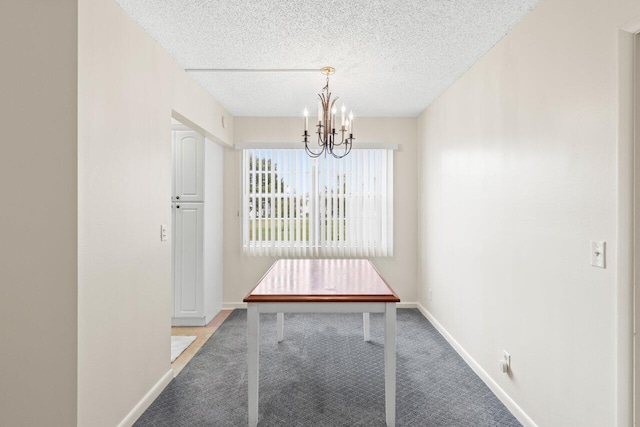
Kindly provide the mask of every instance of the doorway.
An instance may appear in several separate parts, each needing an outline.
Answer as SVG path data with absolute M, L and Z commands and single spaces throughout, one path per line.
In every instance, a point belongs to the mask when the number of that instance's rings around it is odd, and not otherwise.
M 222 313 L 222 247 L 223 161 L 224 149 L 205 137 L 203 132 L 173 117 L 171 129 L 172 158 L 171 169 L 171 219 L 171 284 L 172 366 L 175 376 L 196 353 L 230 312 Z

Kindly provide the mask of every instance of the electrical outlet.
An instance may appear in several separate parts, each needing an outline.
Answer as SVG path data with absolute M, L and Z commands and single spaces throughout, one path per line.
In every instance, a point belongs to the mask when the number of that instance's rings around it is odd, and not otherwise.
M 160 238 L 161 236 L 161 241 L 166 241 L 167 239 L 168 230 L 167 229 L 167 225 L 163 224 L 161 226 L 161 233 Z
M 606 268 L 606 241 L 590 241 L 591 255 L 591 265 L 595 267 L 602 268 Z

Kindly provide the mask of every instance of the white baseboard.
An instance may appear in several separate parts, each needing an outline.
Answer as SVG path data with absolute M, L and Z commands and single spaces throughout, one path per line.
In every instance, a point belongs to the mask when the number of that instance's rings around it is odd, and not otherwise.
M 159 395 L 170 382 L 173 378 L 174 373 L 172 369 L 169 369 L 147 393 L 133 408 L 118 425 L 118 427 L 128 427 L 132 426 L 143 413 Z
M 397 308 L 418 308 L 418 303 L 416 302 L 400 302 L 396 304 Z
M 223 303 L 222 305 L 222 309 L 224 310 L 239 309 L 246 309 L 246 303 L 242 302 L 231 302 L 229 303 Z M 397 303 L 397 308 L 418 308 L 418 303 L 416 302 L 399 302 L 401 303 Z
M 430 322 L 447 341 L 499 399 L 511 412 L 524 427 L 537 427 L 537 425 L 524 411 L 499 385 L 473 358 L 437 320 L 420 303 L 415 303 L 418 309 Z

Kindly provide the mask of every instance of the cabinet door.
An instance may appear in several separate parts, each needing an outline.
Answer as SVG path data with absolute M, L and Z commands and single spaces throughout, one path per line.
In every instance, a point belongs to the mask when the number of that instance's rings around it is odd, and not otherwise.
M 192 131 L 174 131 L 174 157 L 175 161 L 174 170 L 174 201 L 178 202 L 202 202 L 204 199 L 204 137 L 196 132 Z
M 174 317 L 200 317 L 204 315 L 203 278 L 203 255 L 204 207 L 202 203 L 174 203 L 175 220 L 174 225 L 175 229 L 174 252 L 174 293 L 173 297 L 174 307 Z

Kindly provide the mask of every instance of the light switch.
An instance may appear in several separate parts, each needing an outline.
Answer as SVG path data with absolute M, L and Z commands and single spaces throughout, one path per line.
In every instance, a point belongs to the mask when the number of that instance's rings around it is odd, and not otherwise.
M 606 256 L 606 241 L 591 241 L 590 248 L 591 246 L 591 265 L 595 267 L 606 268 L 606 262 L 605 264 Z
M 162 224 L 161 227 L 161 241 L 166 241 L 167 239 L 167 225 Z

